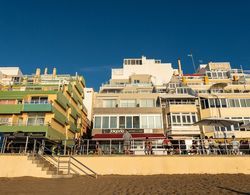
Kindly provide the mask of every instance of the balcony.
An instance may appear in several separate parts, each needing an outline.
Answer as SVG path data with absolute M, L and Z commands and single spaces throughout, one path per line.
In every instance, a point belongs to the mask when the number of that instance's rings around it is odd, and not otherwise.
M 168 134 L 171 135 L 200 135 L 200 130 L 199 126 L 171 126 L 169 130 L 168 128 Z
M 25 102 L 23 106 L 23 111 L 26 112 L 51 112 L 52 110 L 52 106 L 48 101 L 44 101 L 42 102 Z
M 0 132 L 45 132 L 47 131 L 49 127 L 48 124 L 23 124 L 13 123 L 9 123 L 7 124 L 3 124 L 0 126 L 1 128 L 0 127 Z
M 21 113 L 23 106 L 22 104 L 1 104 L 0 107 L 0 114 L 17 114 Z

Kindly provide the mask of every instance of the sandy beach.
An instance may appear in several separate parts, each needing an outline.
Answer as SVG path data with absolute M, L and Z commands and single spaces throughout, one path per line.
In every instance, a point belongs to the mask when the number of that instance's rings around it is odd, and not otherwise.
M 217 175 L 165 175 L 143 176 L 118 176 L 114 175 L 104 176 L 100 176 L 96 179 L 84 176 L 75 177 L 67 179 L 47 179 L 27 177 L 15 178 L 0 178 L 0 194 L 75 194 L 103 194 L 101 195 L 108 194 L 250 194 L 250 175 L 229 175 L 225 174 Z

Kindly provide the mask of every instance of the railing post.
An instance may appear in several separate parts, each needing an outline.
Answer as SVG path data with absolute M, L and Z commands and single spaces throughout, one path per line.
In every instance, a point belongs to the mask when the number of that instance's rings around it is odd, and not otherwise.
M 87 156 L 89 153 L 89 138 L 87 141 Z
M 4 153 L 4 149 L 5 141 L 6 137 L 3 137 L 2 145 L 1 148 L 1 152 L 0 153 Z
M 64 143 L 64 155 L 66 155 L 66 150 L 67 144 L 67 140 L 65 140 Z
M 69 156 L 68 167 L 68 176 L 70 174 L 70 170 L 71 160 L 71 156 Z
M 111 152 L 112 148 L 112 140 L 110 138 L 110 150 L 109 148 L 110 152 L 110 156 L 112 154 L 112 150 Z
M 28 143 L 29 137 L 28 135 L 26 138 L 25 149 L 24 153 L 25 152 L 26 155 Z
M 228 153 L 227 140 L 225 138 L 224 140 L 226 153 L 228 155 L 230 153 Z
M 181 149 L 180 140 L 178 140 L 179 153 L 180 156 L 181 154 Z
M 33 156 L 34 156 L 36 148 L 36 141 L 38 140 L 34 139 L 33 152 Z
M 9 137 L 4 137 L 5 139 L 3 147 L 2 153 L 5 153 L 6 146 L 8 138 Z
M 59 157 L 60 159 L 60 156 L 58 156 L 58 160 L 57 163 L 58 161 L 57 168 L 57 175 L 59 175 L 59 171 L 60 161 Z

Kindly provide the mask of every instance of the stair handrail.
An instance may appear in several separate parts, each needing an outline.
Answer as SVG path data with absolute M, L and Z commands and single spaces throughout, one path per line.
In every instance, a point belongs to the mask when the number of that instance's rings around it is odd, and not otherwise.
M 89 171 L 94 174 L 94 177 L 97 178 L 97 176 L 98 176 L 96 172 L 91 169 L 87 166 L 85 165 L 81 162 L 75 158 L 71 155 L 69 157 L 69 166 L 70 170 L 71 170 L 75 172 L 74 169 L 72 169 L 71 165 L 75 166 L 75 167 L 84 173 L 89 176 L 93 176 L 90 174 L 89 174 L 80 167 L 78 166 L 73 162 L 72 161 L 72 160 L 76 162 Z

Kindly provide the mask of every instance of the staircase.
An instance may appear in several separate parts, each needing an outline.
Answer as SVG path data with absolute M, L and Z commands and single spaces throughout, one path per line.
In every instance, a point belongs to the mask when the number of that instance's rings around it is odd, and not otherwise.
M 36 164 L 36 166 L 41 168 L 41 171 L 45 171 L 48 176 L 52 178 L 72 178 L 73 176 L 82 175 L 87 175 L 92 177 L 97 178 L 97 173 L 96 173 L 85 165 L 76 159 L 72 156 L 61 156 L 45 155 L 41 155 L 38 154 L 34 155 L 29 155 L 27 160 L 31 160 L 33 164 Z

